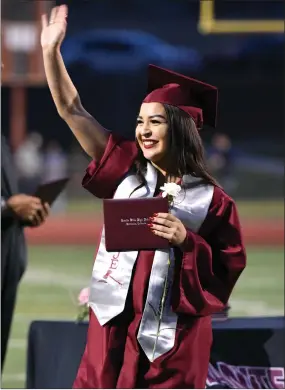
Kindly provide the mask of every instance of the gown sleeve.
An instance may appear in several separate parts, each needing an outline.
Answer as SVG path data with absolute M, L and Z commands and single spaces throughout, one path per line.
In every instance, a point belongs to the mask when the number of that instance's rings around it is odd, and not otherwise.
M 232 199 L 225 194 L 222 190 L 216 187 L 214 193 L 213 200 L 206 218 L 198 233 L 194 233 L 188 229 L 183 249 L 182 260 L 178 267 L 174 280 L 172 299 L 173 310 L 178 313 L 204 316 L 213 314 L 223 309 L 227 303 L 235 284 L 246 264 L 246 255 L 242 237 L 240 224 L 235 203 Z
M 83 187 L 89 191 L 90 193 L 99 198 L 112 198 L 115 191 L 119 183 L 124 176 L 131 168 L 137 155 L 137 147 L 134 141 L 126 140 L 112 133 L 110 133 L 107 145 L 103 156 L 100 161 L 92 161 L 89 165 L 83 178 L 82 183 Z

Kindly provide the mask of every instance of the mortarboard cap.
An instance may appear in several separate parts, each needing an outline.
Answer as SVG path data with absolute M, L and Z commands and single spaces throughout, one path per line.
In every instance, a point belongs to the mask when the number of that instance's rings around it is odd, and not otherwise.
M 216 120 L 218 96 L 218 89 L 213 86 L 171 71 L 153 65 L 149 65 L 148 72 L 148 96 L 142 101 L 145 103 L 155 102 L 168 104 L 179 108 L 187 113 L 194 121 L 198 129 L 202 128 L 203 124 L 213 127 L 216 127 Z

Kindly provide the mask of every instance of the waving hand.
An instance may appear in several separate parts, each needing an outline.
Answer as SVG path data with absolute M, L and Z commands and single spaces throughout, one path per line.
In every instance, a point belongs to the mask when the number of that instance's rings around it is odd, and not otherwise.
M 67 25 L 67 21 L 66 21 L 68 13 L 68 9 L 66 5 L 61 5 L 52 9 L 49 20 L 46 14 L 42 15 L 42 23 L 41 42 L 42 48 L 60 47 L 61 44 L 65 36 Z

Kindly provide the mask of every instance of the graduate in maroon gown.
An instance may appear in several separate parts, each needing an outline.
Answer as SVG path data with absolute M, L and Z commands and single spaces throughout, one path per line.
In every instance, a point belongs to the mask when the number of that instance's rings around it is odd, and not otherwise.
M 65 69 L 60 53 L 60 45 L 65 34 L 67 9 L 64 5 L 53 10 L 49 24 L 46 17 L 43 18 L 42 43 L 46 75 L 53 98 L 59 113 L 69 126 L 84 149 L 92 158 L 83 181 L 83 186 L 95 196 L 101 198 L 131 198 L 161 196 L 164 183 L 173 183 L 170 187 L 173 203 L 169 213 L 150 216 L 149 227 L 154 234 L 166 238 L 170 244 L 170 250 L 139 251 L 112 253 L 106 251 L 104 228 L 94 264 L 90 292 L 90 320 L 86 347 L 73 388 L 205 388 L 212 338 L 211 315 L 225 307 L 235 284 L 245 266 L 246 257 L 235 203 L 218 185 L 208 172 L 205 163 L 202 143 L 199 132 L 205 124 L 215 127 L 216 119 L 217 91 L 214 87 L 155 66 L 149 66 L 148 94 L 141 105 L 137 121 L 135 142 L 125 140 L 108 132 L 82 107 L 78 94 Z

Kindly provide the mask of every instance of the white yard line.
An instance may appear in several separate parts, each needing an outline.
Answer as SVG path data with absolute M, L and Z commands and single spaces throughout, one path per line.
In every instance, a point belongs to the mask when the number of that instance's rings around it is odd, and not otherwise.
M 34 312 L 28 313 L 16 313 L 15 316 L 15 322 L 29 324 L 33 321 L 38 321 L 36 320 L 43 321 L 74 321 L 75 323 L 76 319 L 77 312 L 75 309 L 74 313 L 74 317 L 71 318 L 70 315 L 61 315 L 54 313 L 52 313 L 48 315 L 43 315 L 38 312 L 32 313 Z
M 72 275 L 68 275 L 68 269 L 65 274 L 60 272 L 42 268 L 30 268 L 26 273 L 23 279 L 23 283 L 27 284 L 40 285 L 59 285 L 63 287 L 77 287 L 82 288 L 88 285 L 90 281 L 91 274 L 88 278 L 82 277 L 76 277 Z
M 13 338 L 9 340 L 9 348 L 22 349 L 26 348 L 27 342 L 27 340 L 26 339 L 18 338 L 20 339 Z
M 26 374 L 24 373 L 8 374 L 3 373 L 2 382 L 3 380 L 8 381 L 12 381 L 21 382 L 26 380 Z
M 244 315 L 253 316 L 268 316 L 281 315 L 282 313 L 282 309 L 275 308 L 265 302 L 261 301 L 253 300 L 246 300 L 238 299 L 232 298 L 234 299 L 230 299 L 230 305 L 232 309 L 233 310 L 237 312 L 243 313 Z
M 272 289 L 273 282 L 271 277 L 264 278 L 262 277 L 257 277 L 255 278 L 251 278 L 250 280 L 250 284 L 244 284 L 244 287 L 249 290 L 255 290 L 258 288 L 260 289 L 261 285 L 263 289 L 266 288 Z M 280 277 L 280 283 L 283 283 L 283 275 L 274 275 L 275 278 L 278 277 L 276 278 Z M 241 288 L 240 285 L 239 288 Z

